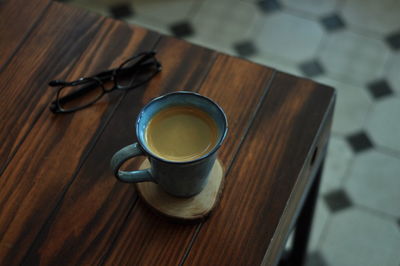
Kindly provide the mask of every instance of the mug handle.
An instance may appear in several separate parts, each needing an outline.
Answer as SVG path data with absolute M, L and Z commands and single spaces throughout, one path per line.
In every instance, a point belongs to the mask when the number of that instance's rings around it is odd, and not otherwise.
M 119 170 L 122 164 L 129 159 L 137 156 L 144 155 L 144 153 L 137 142 L 127 146 L 123 148 L 114 154 L 111 160 L 111 167 L 115 176 L 116 176 L 119 181 L 130 183 L 135 183 L 149 181 L 156 182 L 151 174 L 150 169 L 141 170 L 135 171 L 123 171 Z

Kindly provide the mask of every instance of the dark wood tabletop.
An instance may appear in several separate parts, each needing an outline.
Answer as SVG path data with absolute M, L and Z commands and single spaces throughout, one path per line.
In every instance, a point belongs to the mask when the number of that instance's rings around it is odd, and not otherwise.
M 286 240 L 297 219 L 317 171 L 321 165 L 325 154 L 332 118 L 335 96 L 333 89 L 303 78 L 292 76 L 258 64 L 224 54 L 63 4 L 46 0 L 29 1 L 21 0 L 0 1 L 0 256 L 0 265 L 38 264 L 47 265 L 183 265 L 273 265 L 278 262 Z M 118 182 L 109 168 L 110 157 L 119 149 L 135 141 L 134 122 L 139 111 L 152 98 L 176 90 L 191 90 L 212 98 L 225 110 L 229 123 L 229 134 L 218 155 L 225 168 L 226 178 L 221 200 L 209 218 L 198 223 L 176 223 L 155 214 L 139 199 L 133 185 Z M 138 52 L 153 49 L 157 50 L 157 56 L 164 69 L 147 84 L 131 91 L 111 93 L 89 108 L 70 114 L 56 115 L 49 111 L 50 102 L 55 99 L 56 89 L 47 85 L 51 79 L 72 80 L 114 67 Z M 139 160 L 131 163 L 132 168 L 139 166 Z

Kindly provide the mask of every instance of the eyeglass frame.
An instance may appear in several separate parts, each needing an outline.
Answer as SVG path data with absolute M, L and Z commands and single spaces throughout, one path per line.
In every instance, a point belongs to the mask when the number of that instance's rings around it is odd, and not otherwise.
M 142 52 L 126 60 L 117 68 L 104 71 L 92 76 L 80 78 L 74 81 L 68 82 L 61 80 L 56 80 L 50 81 L 48 85 L 53 87 L 60 86 L 57 92 L 56 100 L 52 101 L 49 108 L 54 113 L 70 113 L 84 109 L 92 105 L 102 98 L 106 94 L 116 90 L 120 90 L 122 91 L 136 88 L 148 82 L 162 70 L 161 63 L 155 58 L 156 52 L 154 51 L 148 51 L 146 52 Z M 127 71 L 141 66 L 141 64 L 152 58 L 155 61 L 147 64 L 155 64 L 157 70 L 149 78 L 133 86 L 132 85 L 126 86 L 120 86 L 118 83 L 118 79 L 119 71 Z M 80 96 L 98 87 L 101 87 L 102 92 L 99 96 L 89 103 L 75 108 L 65 109 L 61 106 L 62 102 L 67 102 Z M 60 94 L 63 88 L 73 86 L 84 85 L 86 82 L 88 85 L 60 98 Z M 143 56 L 134 64 L 126 69 L 123 68 L 124 65 L 131 61 L 140 57 Z M 114 81 L 114 86 L 108 90 L 103 84 L 108 81 Z M 134 79 L 133 78 L 130 84 L 133 84 Z M 132 74 L 134 75 L 138 70 L 138 69 Z M 141 67 L 147 66 L 145 65 Z

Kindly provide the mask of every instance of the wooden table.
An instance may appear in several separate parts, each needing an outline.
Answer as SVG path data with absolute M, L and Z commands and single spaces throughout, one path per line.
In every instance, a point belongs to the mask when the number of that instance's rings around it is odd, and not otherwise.
M 176 39 L 58 3 L 46 1 L 7 0 L 0 2 L 0 159 L 0 265 L 32 264 L 55 265 L 90 265 L 97 264 L 120 265 L 273 265 L 277 263 L 289 233 L 296 223 L 302 230 L 296 230 L 295 250 L 290 257 L 302 261 L 319 179 L 316 173 L 321 167 L 326 149 L 335 98 L 334 90 L 306 79 L 296 77 L 244 60 L 223 54 Z M 226 183 L 220 204 L 208 220 L 195 224 L 172 223 L 148 210 L 138 198 L 133 186 L 117 182 L 109 168 L 110 156 L 120 148 L 135 141 L 134 122 L 139 110 L 152 98 L 176 90 L 193 90 L 212 98 L 226 111 L 230 125 L 228 137 L 218 155 L 226 169 Z M 146 85 L 126 93 L 118 92 L 112 93 L 90 108 L 69 115 L 53 115 L 48 108 L 55 95 L 55 89 L 47 86 L 48 81 L 55 78 L 71 80 L 117 66 L 125 59 L 140 51 L 156 49 L 164 70 Z

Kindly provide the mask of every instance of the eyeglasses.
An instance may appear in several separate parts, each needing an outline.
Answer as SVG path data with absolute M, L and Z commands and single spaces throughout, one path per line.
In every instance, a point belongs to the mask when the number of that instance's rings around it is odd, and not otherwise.
M 96 102 L 106 94 L 116 90 L 128 90 L 136 88 L 150 81 L 157 73 L 161 71 L 161 65 L 155 57 L 156 52 L 151 51 L 149 52 L 143 52 L 130 58 L 124 62 L 117 68 L 102 72 L 90 77 L 83 77 L 77 80 L 69 82 L 60 80 L 54 80 L 49 82 L 49 86 L 55 87 L 59 87 L 57 93 L 56 99 L 50 104 L 50 110 L 54 113 L 68 113 L 77 111 L 88 107 Z

